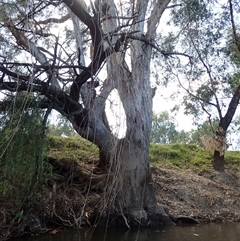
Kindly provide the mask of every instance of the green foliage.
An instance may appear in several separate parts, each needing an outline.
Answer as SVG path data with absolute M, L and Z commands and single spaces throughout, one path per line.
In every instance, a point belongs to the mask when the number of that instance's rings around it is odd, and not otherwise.
M 208 6 L 204 1 L 194 0 L 185 0 L 181 1 L 181 3 L 184 7 L 182 8 L 178 11 L 173 10 L 172 14 L 174 14 L 174 22 L 177 26 L 181 23 L 183 18 L 188 20 L 188 22 L 194 22 L 201 21 L 207 19 L 208 19 L 210 14 L 208 10 Z
M 228 54 L 230 58 L 233 63 L 238 67 L 240 67 L 240 53 L 237 46 L 235 40 L 234 42 L 234 37 L 232 33 L 230 32 L 228 35 L 227 43 L 228 43 L 226 50 L 227 56 Z M 240 35 L 237 31 L 237 36 L 238 40 L 240 39 Z
M 212 121 L 211 120 L 211 124 L 209 121 L 205 121 L 203 124 L 198 125 L 197 130 L 193 130 L 191 136 L 191 143 L 199 146 L 203 146 L 201 138 L 204 137 L 209 137 L 213 138 L 215 134 L 215 132 L 218 126 L 218 120 L 216 119 Z
M 213 138 L 215 134 L 215 132 L 219 124 L 217 119 L 211 120 L 211 124 L 209 121 L 206 121 L 202 124 L 198 125 L 196 130 L 186 131 L 183 130 L 179 131 L 176 129 L 175 120 L 173 117 L 170 117 L 169 113 L 166 111 L 156 115 L 155 113 L 153 116 L 152 126 L 150 138 L 150 142 L 154 143 L 163 144 L 170 144 L 177 143 L 188 144 L 192 144 L 203 147 L 202 138 L 202 137 L 206 137 Z
M 50 167 L 44 163 L 45 149 L 45 129 L 42 124 L 41 117 L 41 112 L 36 108 L 28 108 L 26 100 L 21 94 L 20 98 L 15 100 L 16 105 L 12 104 L 6 113 L 2 116 L 0 136 L 1 141 L 0 144 L 0 194 L 9 198 L 9 202 L 15 208 L 20 208 L 21 205 L 35 195 L 33 191 L 37 183 L 41 183 L 44 182 L 51 171 Z M 24 94 L 27 99 L 27 95 Z
M 199 102 L 196 100 L 197 99 L 190 96 L 185 96 L 183 100 L 184 107 L 184 109 L 185 107 L 184 112 L 186 115 L 201 116 L 201 111 L 202 109 L 200 107 Z
M 158 114 L 153 114 L 152 125 L 151 133 L 150 137 L 150 141 L 154 143 L 170 143 L 175 142 L 177 134 L 176 127 L 176 126 L 174 123 L 174 119 L 170 117 L 169 113 L 166 111 L 165 111 L 157 115 Z
M 201 99 L 202 100 L 206 103 L 209 103 L 210 102 L 212 97 L 213 97 L 214 91 L 214 89 L 213 88 L 209 88 L 209 86 L 207 85 L 203 85 L 201 86 L 196 90 L 196 94 L 197 98 Z
M 236 72 L 238 73 L 234 73 L 234 74 L 231 78 L 229 82 L 231 83 L 229 83 L 230 87 L 230 91 L 232 92 L 236 91 L 236 90 L 240 83 L 240 72 Z
M 219 4 L 215 1 L 185 0 L 174 2 L 182 4 L 172 9 L 169 25 L 175 29 L 162 40 L 163 49 L 169 45 L 174 46 L 171 52 L 181 52 L 192 57 L 190 58 L 185 58 L 181 55 L 167 60 L 165 79 L 171 82 L 175 80 L 183 90 L 184 98 L 183 104 L 185 108 L 185 113 L 194 115 L 196 123 L 202 123 L 204 117 L 208 116 L 214 119 L 217 118 L 220 120 L 229 104 L 234 92 L 239 84 L 239 62 L 240 58 L 238 49 L 233 38 L 229 6 L 226 2 Z M 239 11 L 239 4 L 233 0 L 233 5 L 234 17 Z M 235 23 L 238 30 L 239 19 L 235 17 Z

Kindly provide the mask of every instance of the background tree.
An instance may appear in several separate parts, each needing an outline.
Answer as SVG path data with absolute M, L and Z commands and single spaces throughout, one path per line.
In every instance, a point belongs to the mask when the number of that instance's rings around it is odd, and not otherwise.
M 176 34 L 171 33 L 165 40 L 165 44 L 171 49 L 183 48 L 184 52 L 192 56 L 189 60 L 179 57 L 177 61 L 170 58 L 168 68 L 171 78 L 177 80 L 179 85 L 185 92 L 183 103 L 187 114 L 193 114 L 197 120 L 204 120 L 202 116 L 206 116 L 210 124 L 213 125 L 213 121 L 218 118 L 218 126 L 215 131 L 215 135 L 212 141 L 215 143 L 214 151 L 213 166 L 216 171 L 224 171 L 224 157 L 227 131 L 237 109 L 240 97 L 239 72 L 239 65 L 236 57 L 239 53 L 239 37 L 237 33 L 237 19 L 236 17 L 240 10 L 238 1 L 201 1 L 197 0 L 191 1 L 185 1 L 179 1 L 182 5 L 177 9 L 173 9 L 172 14 L 172 20 L 174 24 L 180 31 Z
M 68 137 L 79 136 L 74 130 L 71 125 L 65 117 L 64 119 L 61 115 L 57 115 L 57 116 L 53 118 L 56 120 L 55 122 L 51 121 L 48 123 L 47 128 L 48 129 L 47 131 L 48 135 L 55 136 L 64 136 Z
M 152 127 L 150 137 L 150 142 L 155 143 L 167 144 L 176 143 L 181 143 L 185 144 L 192 143 L 192 132 L 195 132 L 193 131 L 187 131 L 183 130 L 179 131 L 177 130 L 176 119 L 170 115 L 167 111 L 164 111 L 158 114 L 153 114 L 152 125 Z
M 210 147 L 210 142 L 214 139 L 215 133 L 219 123 L 218 119 L 211 121 L 213 122 L 206 121 L 201 124 L 197 125 L 197 129 L 196 130 L 192 130 L 191 137 L 191 143 L 200 146 L 204 147 L 209 150 L 210 148 L 212 151 L 212 144 Z
M 152 126 L 150 138 L 150 141 L 154 143 L 161 143 L 165 144 L 174 143 L 176 140 L 177 132 L 175 123 L 174 118 L 172 118 L 170 117 L 168 112 L 166 111 L 165 111 L 158 114 L 154 114 L 153 117 L 152 122 Z
M 7 47 L 1 50 L 1 59 L 0 70 L 2 74 L 0 85 L 3 95 L 8 92 L 17 93 L 24 91 L 31 92 L 44 97 L 39 107 L 47 109 L 47 113 L 54 109 L 67 118 L 78 134 L 97 145 L 100 153 L 99 167 L 109 174 L 104 198 L 98 210 L 101 215 L 111 214 L 117 216 L 121 215 L 127 226 L 134 225 L 171 224 L 172 222 L 166 214 L 163 208 L 157 205 L 151 184 L 152 180 L 149 164 L 149 143 L 152 115 L 152 92 L 150 80 L 150 65 L 153 48 L 168 56 L 173 53 L 167 53 L 161 50 L 155 42 L 157 27 L 163 13 L 171 0 L 151 1 L 141 0 L 125 2 L 109 0 L 97 0 L 88 6 L 82 1 L 65 0 L 61 1 L 13 1 L 1 1 L 0 8 L 1 12 L 0 16 L 2 43 Z M 106 101 L 114 88 L 118 92 L 126 118 L 126 133 L 124 138 L 120 139 L 113 135 L 108 123 L 105 107 Z M 18 51 L 17 55 L 10 58 L 7 53 L 10 48 L 13 52 Z M 107 73 L 106 79 L 101 77 L 101 70 L 106 67 Z M 91 52 L 91 58 L 87 58 L 87 52 Z
M 183 130 L 179 131 L 177 129 L 176 122 L 175 118 L 171 117 L 167 111 L 165 111 L 158 114 L 153 114 L 152 127 L 151 131 L 150 140 L 153 144 L 154 143 L 168 144 L 173 143 L 194 144 L 198 146 L 205 147 L 208 149 L 212 146 L 211 140 L 214 138 L 216 130 L 218 126 L 218 120 L 214 120 L 211 126 L 208 120 L 202 124 L 197 125 L 197 129 L 192 129 L 191 131 L 187 131 Z

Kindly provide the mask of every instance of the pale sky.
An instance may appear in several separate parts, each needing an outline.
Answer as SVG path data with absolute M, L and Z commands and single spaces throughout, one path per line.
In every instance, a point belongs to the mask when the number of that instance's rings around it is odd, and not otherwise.
M 181 110 L 177 113 L 171 113 L 171 109 L 173 108 L 175 104 L 181 104 L 182 100 L 182 96 L 176 96 L 175 100 L 171 100 L 170 96 L 176 89 L 173 85 L 169 85 L 168 89 L 167 87 L 159 86 L 156 92 L 156 94 L 153 100 L 153 112 L 155 113 L 159 113 L 163 111 L 167 111 L 173 116 L 176 121 L 177 128 L 180 132 L 180 130 L 190 131 L 190 130 L 195 128 L 192 123 L 193 123 L 192 117 L 184 115 L 183 110 Z M 109 114 L 110 125 L 116 125 L 116 132 L 124 132 L 122 131 L 125 127 L 125 123 L 123 111 L 121 109 L 121 103 L 118 97 L 117 98 L 115 94 L 114 101 L 114 103 L 112 107 L 108 104 L 107 103 L 107 108 L 108 110 L 112 110 L 112 114 Z M 168 18 L 169 11 L 166 11 L 163 16 L 161 22 L 159 26 L 159 31 L 163 33 L 166 29 L 166 24 L 165 26 L 166 21 Z M 167 29 L 168 29 L 169 32 L 169 26 Z M 103 79 L 105 78 L 100 78 Z
M 157 114 L 164 111 L 168 111 L 170 115 L 172 115 L 176 121 L 177 129 L 178 131 L 182 130 L 189 131 L 192 129 L 196 129 L 195 128 L 192 123 L 193 123 L 192 117 L 184 115 L 182 106 L 180 109 L 177 113 L 171 113 L 171 111 L 174 107 L 177 104 L 181 104 L 182 98 L 181 96 L 177 96 L 175 100 L 171 100 L 170 95 L 177 89 L 173 90 L 174 87 L 170 85 L 168 88 L 159 86 L 153 99 L 153 111 L 156 115 Z

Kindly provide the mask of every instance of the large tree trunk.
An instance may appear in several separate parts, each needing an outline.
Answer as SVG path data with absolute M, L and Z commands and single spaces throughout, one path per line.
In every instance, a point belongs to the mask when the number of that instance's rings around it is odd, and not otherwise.
M 123 215 L 128 216 L 129 226 L 148 226 L 165 225 L 169 225 L 173 224 L 173 223 L 162 208 L 158 206 L 154 195 L 152 184 L 152 180 L 149 163 L 149 157 L 148 148 L 142 149 L 139 145 L 132 140 L 125 140 L 123 144 L 122 150 L 121 161 L 121 188 L 118 197 L 118 203 L 120 210 L 123 210 Z
M 152 179 L 150 170 L 149 153 L 150 134 L 152 117 L 152 91 L 150 83 L 150 66 L 151 48 L 148 46 L 144 46 L 141 42 L 133 41 L 132 46 L 132 56 L 131 67 L 125 62 L 120 53 L 117 53 L 111 56 L 111 60 L 108 64 L 108 73 L 115 82 L 115 87 L 118 91 L 125 112 L 127 129 L 125 138 L 120 141 L 118 147 L 118 154 L 116 160 L 121 167 L 116 169 L 120 172 L 116 174 L 120 181 L 119 193 L 117 196 L 117 205 L 123 216 L 127 217 L 130 226 L 138 225 L 146 226 L 148 225 L 173 224 L 173 223 L 162 208 L 157 204 L 152 186 Z
M 116 158 L 111 161 L 115 178 L 118 179 L 118 193 L 116 197 L 116 205 L 126 222 L 126 225 L 132 226 L 136 225 L 147 226 L 149 225 L 174 224 L 162 208 L 157 204 L 152 186 L 152 178 L 150 170 L 149 155 L 149 146 L 152 115 L 152 92 L 150 80 L 150 63 L 152 50 L 150 45 L 147 45 L 140 41 L 133 40 L 130 45 L 130 50 L 131 60 L 126 61 L 122 52 L 113 54 L 109 57 L 107 66 L 108 78 L 112 85 L 112 88 L 116 88 L 120 97 L 126 117 L 126 135 L 115 147 L 118 149 L 114 151 L 108 150 L 113 154 L 114 152 Z M 134 27 L 133 31 L 144 33 L 144 26 L 141 20 L 143 19 L 147 10 L 147 2 L 143 1 L 138 1 L 137 7 L 140 8 L 141 16 L 139 16 L 139 21 Z M 106 22 L 104 31 L 110 32 L 116 28 L 116 22 L 112 20 Z M 149 39 L 154 37 L 155 32 L 154 28 L 149 27 Z M 109 0 L 108 2 L 111 6 L 112 2 Z M 162 13 L 159 9 L 158 15 Z M 110 14 L 114 15 L 114 11 Z M 116 40 L 112 39 L 113 43 Z
M 79 134 L 92 141 L 100 148 L 100 159 L 99 166 L 103 168 L 107 166 L 111 177 L 109 183 L 106 188 L 105 198 L 110 198 L 103 201 L 105 208 L 113 207 L 112 214 L 117 208 L 117 214 L 121 216 L 127 226 L 139 225 L 144 226 L 166 224 L 174 224 L 162 208 L 157 204 L 153 190 L 149 159 L 149 144 L 152 116 L 152 92 L 150 80 L 150 63 L 152 51 L 152 45 L 136 40 L 131 40 L 129 52 L 132 59 L 125 60 L 125 52 L 119 52 L 113 53 L 108 57 L 107 68 L 108 76 L 103 85 L 101 93 L 94 101 L 93 112 L 89 114 L 90 127 L 87 132 L 79 130 Z M 118 91 L 126 117 L 126 134 L 124 138 L 120 140 L 113 136 L 109 130 L 107 122 L 105 118 L 105 102 L 113 88 Z M 148 26 L 148 30 L 145 34 L 146 41 L 150 41 L 155 38 L 157 24 L 161 16 L 169 1 L 159 1 L 153 11 Z M 137 1 L 135 11 L 141 13 L 135 20 L 136 24 L 132 28 L 133 32 L 139 33 L 139 38 L 143 37 L 144 29 L 144 24 L 142 20 L 144 19 L 147 11 L 148 1 Z M 103 22 L 103 28 L 105 35 L 116 30 L 117 26 L 117 22 L 113 17 Z M 111 7 L 108 13 L 112 16 L 116 15 L 115 10 L 115 6 L 112 0 L 105 0 Z M 113 47 L 116 39 L 115 35 L 111 39 Z
M 163 207 L 158 204 L 155 198 L 149 160 L 148 135 L 140 141 L 136 142 L 131 136 L 127 136 L 115 143 L 115 145 L 108 149 L 105 149 L 104 156 L 110 157 L 107 166 L 107 168 L 109 175 L 106 187 L 103 196 L 102 205 L 98 207 L 99 214 L 97 217 L 104 220 L 107 220 L 106 225 L 122 226 L 127 226 L 128 228 L 136 226 L 147 227 L 165 225 L 175 225 L 166 213 Z M 147 145 L 143 145 L 144 142 Z

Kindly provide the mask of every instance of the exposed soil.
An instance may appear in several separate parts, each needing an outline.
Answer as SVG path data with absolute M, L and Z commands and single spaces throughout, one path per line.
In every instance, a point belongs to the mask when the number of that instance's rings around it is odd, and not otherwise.
M 172 217 L 179 217 L 183 216 L 192 217 L 202 222 L 233 221 L 240 221 L 240 172 L 226 170 L 225 174 L 213 171 L 207 172 L 195 173 L 191 171 L 166 169 L 160 168 L 152 168 L 155 191 L 158 203 L 164 205 L 165 208 Z
M 49 227 L 54 227 L 63 225 L 67 226 L 78 227 L 81 225 L 90 225 L 91 217 L 95 217 L 96 210 L 103 207 L 104 192 L 102 190 L 106 185 L 107 173 L 99 172 L 95 167 L 96 160 L 90 160 L 84 164 L 71 163 L 68 161 L 61 163 L 53 159 L 49 162 L 54 166 L 54 173 L 58 175 L 48 182 L 48 186 L 44 190 L 38 203 L 29 209 L 22 210 L 22 218 L 15 219 L 15 225 L 10 227 L 9 225 L 13 218 L 11 211 L 7 207 L 7 200 L 0 199 L 0 240 L 12 236 L 18 236 L 27 233 L 38 233 L 46 231 L 50 231 Z M 152 167 L 153 179 L 153 185 L 158 203 L 163 206 L 173 220 L 181 220 L 181 218 L 189 217 L 200 222 L 233 221 L 240 221 L 240 172 L 227 170 L 224 174 L 212 171 L 198 173 L 190 171 L 160 168 Z

